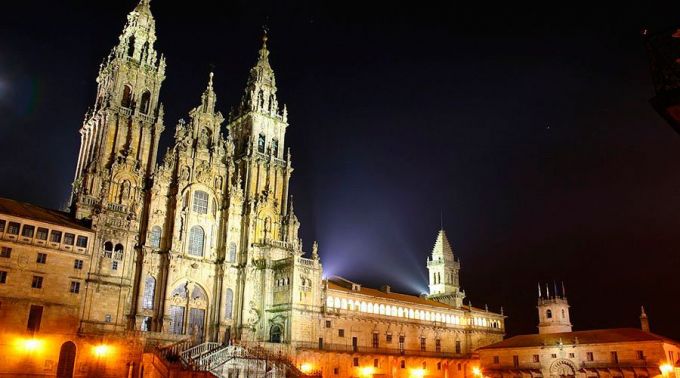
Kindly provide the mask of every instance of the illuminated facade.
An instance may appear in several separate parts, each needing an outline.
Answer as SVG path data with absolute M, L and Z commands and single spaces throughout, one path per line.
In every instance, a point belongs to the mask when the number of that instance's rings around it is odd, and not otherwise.
M 371 289 L 341 278 L 324 279 L 316 241 L 307 258 L 297 231 L 300 227 L 288 189 L 293 170 L 291 155 L 285 144 L 288 115 L 286 107 L 279 104 L 275 76 L 269 62 L 266 34 L 256 64 L 250 71 L 242 99 L 226 117 L 218 110 L 211 72 L 197 106 L 188 112 L 188 121 L 180 120 L 175 127 L 173 144 L 157 163 L 159 139 L 165 128 L 160 92 L 165 75 L 165 59 L 155 48 L 155 23 L 148 0 L 143 0 L 131 12 L 117 44 L 99 68 L 97 97 L 81 128 L 81 145 L 71 199 L 72 223 L 88 241 L 82 250 L 67 245 L 53 246 L 60 253 L 83 253 L 83 270 L 73 273 L 66 261 L 51 273 L 83 282 L 88 289 L 76 296 L 63 295 L 72 321 L 62 325 L 82 335 L 131 335 L 164 340 L 191 339 L 191 344 L 219 349 L 214 343 L 264 346 L 285 355 L 302 370 L 323 370 L 326 376 L 388 375 L 393 376 L 465 376 L 471 374 L 473 350 L 501 340 L 504 333 L 504 315 L 462 304 L 465 297 L 459 282 L 460 265 L 443 230 L 439 232 L 428 263 L 430 295 L 421 297 Z M 235 360 L 220 367 L 220 374 L 228 376 L 240 368 Z M 9 275 L 29 274 L 26 267 L 17 266 Z M 34 292 L 28 288 L 19 295 L 30 297 Z M 93 354 L 106 352 L 104 346 Z
M 556 286 L 551 297 L 548 286 L 543 294 L 539 285 L 538 313 L 539 317 L 539 334 L 521 335 L 509 338 L 503 341 L 482 347 L 478 350 L 481 367 L 480 375 L 493 378 L 513 377 L 565 377 L 592 378 L 597 377 L 640 378 L 677 376 L 680 371 L 677 367 L 680 359 L 680 343 L 650 332 L 648 319 L 643 307 L 640 317 L 641 329 L 629 328 L 603 329 L 580 331 L 571 331 L 568 304 L 563 288 L 562 294 L 558 296 Z

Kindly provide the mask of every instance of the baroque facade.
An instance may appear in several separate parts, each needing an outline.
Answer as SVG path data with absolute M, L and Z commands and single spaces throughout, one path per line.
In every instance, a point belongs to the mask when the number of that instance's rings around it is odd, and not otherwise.
M 307 255 L 298 234 L 300 227 L 288 189 L 293 170 L 291 154 L 286 146 L 287 108 L 280 104 L 265 34 L 255 65 L 250 70 L 241 100 L 226 117 L 218 110 L 211 72 L 205 89 L 188 115 L 188 121 L 179 120 L 174 131 L 174 142 L 157 162 L 160 137 L 166 128 L 160 90 L 165 77 L 166 59 L 155 49 L 155 22 L 148 0 L 142 0 L 130 14 L 117 44 L 99 68 L 96 99 L 80 130 L 81 142 L 72 191 L 70 215 L 59 215 L 87 239 L 83 251 L 59 244 L 54 249 L 85 253 L 84 273 L 76 277 L 85 289 L 66 305 L 73 314 L 74 335 L 139 335 L 169 340 L 191 339 L 193 345 L 215 352 L 220 345 L 256 343 L 288 356 L 301 368 L 312 364 L 328 376 L 361 376 L 369 375 L 410 376 L 427 372 L 428 376 L 468 376 L 473 366 L 473 352 L 479 347 L 502 340 L 505 315 L 463 304 L 466 296 L 459 283 L 460 261 L 456 259 L 445 232 L 440 229 L 427 264 L 429 272 L 429 295 L 417 296 L 395 293 L 387 286 L 377 291 L 340 277 L 324 278 L 317 242 Z M 238 375 L 238 366 L 223 365 L 225 377 Z M 72 272 L 58 268 L 53 274 L 68 276 Z M 18 275 L 21 266 L 10 270 L 10 277 Z M 31 235 L 28 245 L 42 242 Z M 6 287 L 0 285 L 0 296 L 7 296 Z

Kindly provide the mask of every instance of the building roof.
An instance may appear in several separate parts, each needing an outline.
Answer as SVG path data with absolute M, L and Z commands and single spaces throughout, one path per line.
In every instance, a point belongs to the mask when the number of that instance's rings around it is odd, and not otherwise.
M 679 344 L 675 341 L 652 333 L 633 328 L 616 328 L 612 329 L 604 329 L 580 331 L 557 333 L 520 335 L 509 338 L 503 341 L 480 348 L 480 350 L 489 349 L 523 348 L 528 347 L 538 347 L 563 344 L 570 345 L 577 344 L 599 344 L 628 342 L 661 341 L 675 344 Z
M 341 277 L 328 278 L 328 287 L 329 289 L 359 294 L 381 298 L 422 305 L 437 307 L 449 310 L 464 310 L 481 312 L 485 312 L 486 310 L 481 309 L 464 305 L 459 308 L 426 298 L 418 296 L 392 292 L 387 292 L 380 290 L 357 285 L 359 290 L 352 290 L 351 286 L 352 282 Z M 491 312 L 490 312 L 490 314 L 496 314 Z
M 86 225 L 87 224 L 70 216 L 67 212 L 50 209 L 27 203 L 5 198 L 0 198 L 0 213 L 22 218 L 29 219 L 66 227 L 92 232 L 94 231 Z

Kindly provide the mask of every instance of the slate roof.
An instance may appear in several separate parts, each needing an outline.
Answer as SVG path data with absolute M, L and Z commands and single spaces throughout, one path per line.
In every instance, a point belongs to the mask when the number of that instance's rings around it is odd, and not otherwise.
M 27 203 L 5 198 L 0 198 L 0 214 L 5 214 L 22 218 L 38 221 L 85 231 L 94 232 L 85 222 L 72 218 L 68 213 L 61 211 L 50 209 Z
M 603 329 L 580 331 L 558 333 L 518 335 L 497 343 L 480 348 L 480 350 L 489 349 L 521 348 L 528 347 L 539 347 L 549 345 L 557 345 L 561 342 L 568 345 L 579 344 L 599 344 L 629 342 L 657 341 L 670 343 L 678 345 L 679 343 L 675 341 L 649 332 L 645 332 L 639 329 L 633 328 L 616 328 L 612 329 Z

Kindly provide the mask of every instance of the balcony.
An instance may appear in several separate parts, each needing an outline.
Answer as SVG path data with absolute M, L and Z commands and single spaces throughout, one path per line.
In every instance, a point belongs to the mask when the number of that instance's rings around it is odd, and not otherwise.
M 440 351 L 431 351 L 415 349 L 386 348 L 361 346 L 357 346 L 342 344 L 324 343 L 321 345 L 317 342 L 292 342 L 293 346 L 300 350 L 312 350 L 338 352 L 368 354 L 399 355 L 413 357 L 451 358 L 465 358 L 470 356 L 468 354 Z

